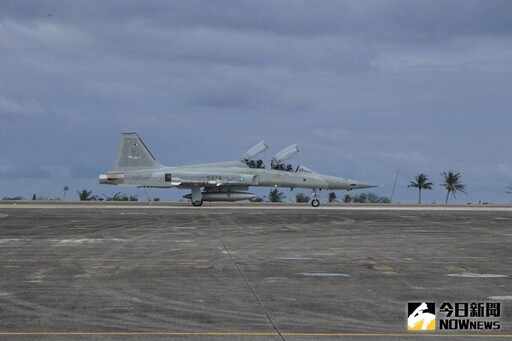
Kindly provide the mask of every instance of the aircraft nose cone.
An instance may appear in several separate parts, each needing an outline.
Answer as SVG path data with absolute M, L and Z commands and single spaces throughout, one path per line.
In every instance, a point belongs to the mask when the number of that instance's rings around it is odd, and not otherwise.
M 355 189 L 362 189 L 366 188 L 381 187 L 380 185 L 376 185 L 368 183 L 362 182 L 357 182 L 356 181 L 355 186 L 352 187 Z

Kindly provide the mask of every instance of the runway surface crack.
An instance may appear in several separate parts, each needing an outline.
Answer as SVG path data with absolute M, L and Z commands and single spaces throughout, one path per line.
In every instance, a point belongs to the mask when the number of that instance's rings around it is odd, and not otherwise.
M 281 339 L 281 340 L 285 341 L 286 340 L 273 321 L 267 311 L 260 299 L 251 285 L 248 280 L 244 273 L 236 261 L 234 257 L 226 246 L 222 238 L 219 234 L 218 237 L 225 251 L 231 259 L 249 289 L 254 297 L 261 308 L 267 319 Z

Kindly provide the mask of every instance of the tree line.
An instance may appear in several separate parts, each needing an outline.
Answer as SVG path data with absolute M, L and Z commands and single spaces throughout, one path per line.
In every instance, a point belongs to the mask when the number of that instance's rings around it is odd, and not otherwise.
M 461 192 L 467 194 L 466 190 L 465 192 L 466 185 L 461 182 L 461 177 L 460 172 L 454 172 L 450 170 L 442 173 L 443 181 L 440 185 L 444 187 L 447 191 L 446 195 L 445 204 L 447 204 L 449 199 L 451 193 L 455 199 L 456 197 L 456 193 Z M 418 204 L 421 204 L 422 196 L 422 190 L 432 190 L 433 183 L 429 181 L 427 175 L 423 173 L 418 173 L 414 180 L 409 183 L 408 187 L 417 188 L 418 190 Z
M 390 198 L 372 193 L 363 193 L 352 195 L 346 194 L 339 200 L 334 192 L 329 192 L 328 197 L 328 203 L 340 202 L 347 203 L 391 203 Z M 466 184 L 462 183 L 460 172 L 449 171 L 441 173 L 443 181 L 439 185 L 444 187 L 446 191 L 445 204 L 448 204 L 450 194 L 456 199 L 456 193 L 460 192 L 466 194 Z M 118 192 L 111 196 L 105 196 L 101 197 L 92 193 L 86 189 L 76 191 L 80 201 L 138 201 L 137 195 L 128 195 Z M 432 190 L 433 184 L 425 173 L 418 173 L 413 180 L 409 182 L 408 188 L 416 188 L 418 191 L 418 204 L 422 203 L 422 190 Z M 283 202 L 286 198 L 283 192 L 279 191 L 277 187 L 269 191 L 268 195 L 256 198 L 251 201 L 256 202 L 261 202 L 265 201 L 272 202 Z M 300 203 L 305 202 L 309 202 L 312 198 L 302 193 L 295 194 L 295 202 Z M 21 196 L 3 197 L 2 200 L 26 200 Z M 69 187 L 64 185 L 62 200 L 65 200 Z M 39 198 L 34 194 L 31 200 L 44 200 L 44 198 Z M 506 193 L 512 194 L 512 184 L 507 189 Z M 151 200 L 154 201 L 160 201 L 159 197 Z M 50 200 L 61 200 L 59 198 Z
M 392 201 L 387 197 L 378 195 L 374 193 L 361 193 L 350 196 L 352 195 L 347 194 L 342 197 L 341 202 L 348 203 L 389 203 Z M 278 188 L 274 188 L 269 191 L 269 194 L 262 197 L 259 197 L 252 200 L 254 202 L 261 202 L 265 201 L 270 202 L 283 202 L 287 198 L 283 192 L 280 192 Z M 310 197 L 302 193 L 297 193 L 295 196 L 295 202 L 300 203 L 308 202 L 312 199 Z M 328 197 L 328 202 L 331 203 L 340 202 L 336 196 L 335 192 L 329 192 Z

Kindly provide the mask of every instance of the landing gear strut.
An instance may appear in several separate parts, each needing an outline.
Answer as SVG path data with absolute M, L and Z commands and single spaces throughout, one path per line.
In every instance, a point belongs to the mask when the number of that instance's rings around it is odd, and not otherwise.
M 198 207 L 202 205 L 203 204 L 201 188 L 199 187 L 192 187 L 192 191 L 191 200 L 193 206 Z
M 317 189 L 315 188 L 312 193 L 313 200 L 312 198 L 311 205 L 314 207 L 318 207 L 320 204 L 320 202 L 317 197 L 318 197 L 317 193 Z

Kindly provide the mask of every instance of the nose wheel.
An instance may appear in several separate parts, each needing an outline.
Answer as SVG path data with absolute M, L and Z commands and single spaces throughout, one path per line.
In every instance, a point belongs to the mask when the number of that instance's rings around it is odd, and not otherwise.
M 313 199 L 312 198 L 311 205 L 314 207 L 318 207 L 320 205 L 320 201 L 318 199 L 317 189 L 315 189 L 317 188 L 313 189 L 312 195 Z
M 192 205 L 197 207 L 202 206 L 203 202 L 203 200 L 195 200 L 197 201 L 192 201 Z

